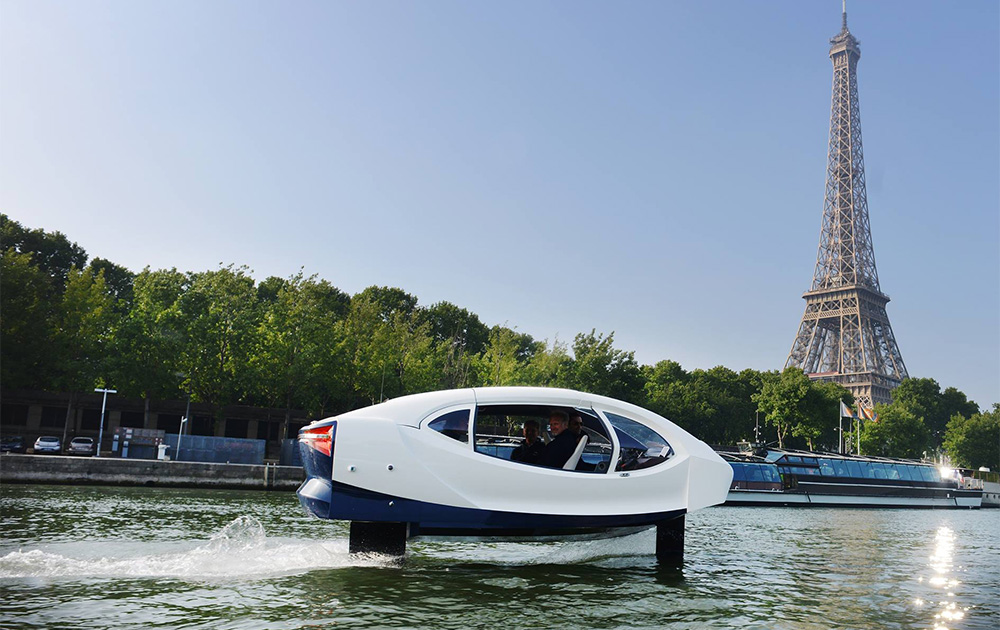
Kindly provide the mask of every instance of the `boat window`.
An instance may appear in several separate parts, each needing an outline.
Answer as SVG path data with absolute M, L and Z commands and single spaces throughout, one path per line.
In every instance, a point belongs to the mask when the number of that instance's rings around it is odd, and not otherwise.
M 922 475 L 924 481 L 931 482 L 938 482 L 941 480 L 938 472 L 936 468 L 931 467 L 927 466 L 920 466 L 920 471 Z
M 817 466 L 819 464 L 818 463 L 817 459 L 812 457 L 803 457 L 802 460 L 804 464 Z
M 822 475 L 827 476 L 835 476 L 836 474 L 831 460 L 827 459 L 820 459 L 819 464 Z
M 911 480 L 916 481 L 924 481 L 922 473 L 922 467 L 917 466 L 913 465 L 906 465 L 910 472 Z
M 869 479 L 877 479 L 872 464 L 872 462 L 860 462 L 864 478 Z
M 582 472 L 605 472 L 610 464 L 613 448 L 606 426 L 593 410 L 543 405 L 485 405 L 477 407 L 475 425 L 475 451 L 482 454 L 529 465 L 545 466 L 545 450 L 553 438 L 548 431 L 549 418 L 554 412 L 570 418 L 577 416 L 581 418 L 580 435 L 586 435 L 588 440 L 575 470 Z M 532 442 L 536 446 L 525 445 L 526 437 L 529 433 L 538 437 Z M 572 424 L 566 431 L 572 431 Z
M 848 477 L 857 478 L 863 478 L 864 474 L 861 466 L 859 462 L 851 460 L 845 462 L 849 472 Z
M 876 462 L 872 464 L 875 473 L 876 479 L 887 479 L 888 477 L 886 469 L 884 464 Z
M 900 480 L 900 474 L 895 464 L 884 464 L 887 474 L 887 478 L 891 480 Z
M 754 482 L 763 482 L 764 478 L 759 465 L 752 464 L 748 466 L 748 476 L 747 481 Z
M 734 462 L 730 462 L 732 468 L 733 468 L 734 474 L 733 481 L 746 481 L 745 466 L 743 463 Z
M 895 467 L 901 480 L 911 481 L 912 479 L 910 472 L 909 466 L 902 464 L 896 464 Z
M 801 457 L 795 456 L 786 456 L 786 461 L 790 463 L 801 463 L 802 461 Z
M 605 411 L 605 415 L 614 428 L 619 441 L 620 449 L 619 459 L 615 467 L 615 471 L 637 470 L 657 465 L 666 461 L 674 455 L 674 451 L 666 439 L 647 426 L 635 420 L 613 413 Z
M 447 413 L 431 421 L 428 425 L 431 429 L 458 441 L 468 443 L 468 427 L 470 410 L 465 409 Z
M 781 478 L 776 467 L 774 466 L 764 465 L 763 468 L 766 473 L 765 477 L 768 481 L 776 483 L 781 483 Z
M 836 475 L 840 477 L 850 477 L 851 475 L 846 463 L 846 461 L 837 459 L 839 460 L 833 460 L 833 466 L 836 472 Z

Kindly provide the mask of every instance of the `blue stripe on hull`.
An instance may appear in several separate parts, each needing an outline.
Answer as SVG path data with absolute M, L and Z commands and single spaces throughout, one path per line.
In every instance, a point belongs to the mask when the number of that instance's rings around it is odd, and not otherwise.
M 623 528 L 650 526 L 682 516 L 686 510 L 626 515 L 557 515 L 510 512 L 448 506 L 377 493 L 341 483 L 312 477 L 299 488 L 298 495 L 304 507 L 318 517 L 339 520 L 381 522 L 404 522 L 410 524 L 410 535 L 535 537 L 540 536 L 597 533 Z

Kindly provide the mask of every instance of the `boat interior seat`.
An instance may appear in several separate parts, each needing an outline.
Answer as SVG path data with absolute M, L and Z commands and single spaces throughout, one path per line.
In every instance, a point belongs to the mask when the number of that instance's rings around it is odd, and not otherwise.
M 563 467 L 564 470 L 574 470 L 576 467 L 588 442 L 588 437 L 585 433 L 579 441 L 573 453 L 566 462 Z

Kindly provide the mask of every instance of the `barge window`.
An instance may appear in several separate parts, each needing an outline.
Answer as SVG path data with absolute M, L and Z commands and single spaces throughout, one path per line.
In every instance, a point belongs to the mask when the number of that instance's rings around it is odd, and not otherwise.
M 864 479 L 876 479 L 875 473 L 871 462 L 861 462 L 860 465 L 862 469 Z
M 762 465 L 761 467 L 765 474 L 765 479 L 770 482 L 779 483 L 781 482 L 781 478 L 775 466 Z
M 864 474 L 862 471 L 861 465 L 857 461 L 849 460 L 845 462 L 849 472 L 848 477 L 857 478 L 863 478 Z
M 840 477 L 849 477 L 850 475 L 845 460 L 833 460 L 833 466 L 836 472 L 836 475 Z
M 907 465 L 902 464 L 898 464 L 894 466 L 897 471 L 900 479 L 908 481 L 912 480 L 909 468 Z
M 734 472 L 734 481 L 746 481 L 745 464 L 734 462 L 730 462 L 732 468 Z
M 827 476 L 838 476 L 830 459 L 820 459 L 819 464 L 822 475 Z
M 899 480 L 901 477 L 896 465 L 892 464 L 885 464 L 886 471 L 888 476 L 888 479 L 893 480 Z
M 875 475 L 875 478 L 884 480 L 888 478 L 886 472 L 884 465 L 878 462 L 871 464 Z
M 760 469 L 760 466 L 756 465 L 748 465 L 748 477 L 747 481 L 756 482 L 760 482 L 764 481 L 764 479 Z
M 919 467 L 923 480 L 929 482 L 937 482 L 941 481 L 940 477 L 936 468 L 934 468 L 927 466 L 921 466 Z

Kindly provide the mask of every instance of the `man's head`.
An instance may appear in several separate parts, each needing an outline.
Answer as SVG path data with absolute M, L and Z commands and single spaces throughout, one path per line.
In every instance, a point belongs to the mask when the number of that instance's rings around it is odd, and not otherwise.
M 567 428 L 568 424 L 568 417 L 566 413 L 561 411 L 554 411 L 550 413 L 549 424 L 549 431 L 552 436 L 557 436 Z
M 528 444 L 532 444 L 539 436 L 540 430 L 538 421 L 530 419 L 524 422 L 523 427 L 523 432 L 525 439 Z
M 582 418 L 579 414 L 573 414 L 569 420 L 569 430 L 573 433 L 577 435 L 581 435 L 583 423 Z

